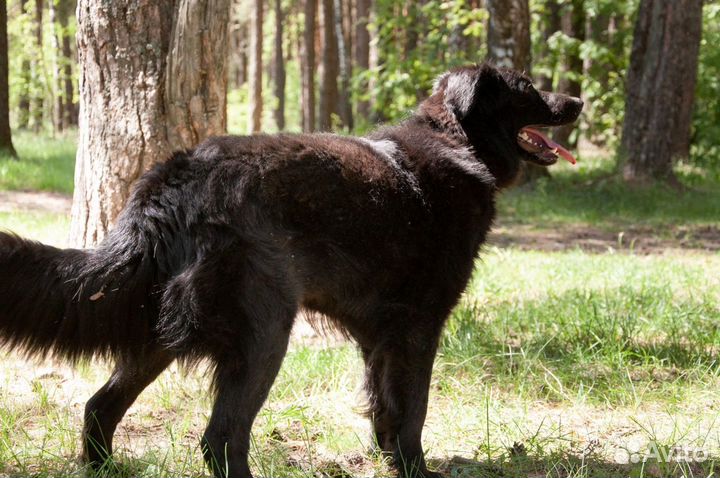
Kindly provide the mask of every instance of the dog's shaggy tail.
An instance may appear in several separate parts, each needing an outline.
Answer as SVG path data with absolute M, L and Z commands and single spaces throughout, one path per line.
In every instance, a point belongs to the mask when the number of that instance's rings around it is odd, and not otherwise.
M 75 361 L 83 357 L 116 355 L 139 350 L 154 338 L 152 331 L 158 317 L 153 291 L 157 282 L 156 262 L 135 245 L 88 250 L 60 249 L 23 239 L 15 235 L 0 232 L 0 344 L 35 356 L 57 355 Z

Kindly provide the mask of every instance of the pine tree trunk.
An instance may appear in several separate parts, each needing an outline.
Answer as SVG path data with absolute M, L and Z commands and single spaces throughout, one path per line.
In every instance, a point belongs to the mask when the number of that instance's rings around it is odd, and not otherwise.
M 223 134 L 226 130 L 226 112 L 228 25 L 231 0 L 180 0 L 176 10 L 167 59 L 165 82 L 165 99 L 167 119 L 168 141 L 173 148 L 190 149 L 209 136 Z
M 16 153 L 12 141 L 9 117 L 9 99 L 8 76 L 8 48 L 7 25 L 7 12 L 5 0 L 0 0 L 0 153 L 16 158 Z
M 355 40 L 355 63 L 358 69 L 361 73 L 365 72 L 369 69 L 370 49 L 370 36 L 368 26 L 370 15 L 371 0 L 357 0 L 356 7 Z M 363 98 L 358 100 L 357 105 L 357 114 L 362 120 L 368 122 L 370 115 L 370 105 L 367 99 Z M 362 94 L 366 94 L 367 84 L 364 81 L 360 89 Z
M 274 115 L 277 128 L 281 131 L 285 129 L 285 86 L 286 80 L 285 61 L 283 51 L 283 21 L 284 17 L 282 9 L 281 0 L 275 0 L 275 27 L 274 60 L 274 70 L 273 74 L 274 80 L 274 92 L 277 100 L 277 104 Z
M 165 160 L 173 150 L 191 146 L 190 137 L 200 141 L 200 134 L 220 134 L 225 123 L 225 109 L 219 106 L 219 98 L 224 98 L 224 68 L 216 65 L 225 61 L 227 50 L 226 33 L 228 0 L 180 0 L 176 11 L 177 0 L 128 0 L 121 5 L 115 2 L 101 3 L 94 0 L 80 0 L 78 11 L 78 47 L 80 66 L 81 124 L 77 157 L 70 241 L 81 247 L 89 247 L 102 240 L 124 204 L 134 181 L 155 162 Z M 200 68 L 208 68 L 199 81 L 189 70 L 193 64 Z M 186 97 L 172 97 L 170 92 L 193 93 L 191 102 L 183 103 Z M 179 108 L 184 103 L 186 108 L 183 120 L 178 122 Z M 184 59 L 168 58 L 171 51 L 176 55 L 182 54 Z M 178 75 L 171 83 L 167 75 Z M 185 18 L 175 12 L 190 15 Z
M 583 62 L 580 56 L 579 45 L 575 45 L 567 51 L 563 63 L 563 75 L 559 82 L 557 91 L 576 97 L 580 97 L 582 91 L 579 77 L 583 70 Z M 566 8 L 561 20 L 562 30 L 567 36 L 581 42 L 585 40 L 585 11 L 584 0 L 572 0 Z M 555 129 L 552 136 L 555 141 L 568 147 L 576 147 L 578 137 L 570 138 L 576 127 L 575 122 Z
M 33 81 L 35 85 L 35 94 L 32 100 L 31 107 L 31 122 L 33 131 L 37 133 L 40 132 L 43 126 L 44 104 L 44 80 L 43 41 L 43 0 L 34 0 L 35 12 L 35 43 L 36 53 L 31 66 Z
M 673 171 L 673 159 L 689 155 L 691 117 L 697 73 L 699 48 L 702 26 L 702 0 L 642 0 L 636 22 L 627 81 L 627 93 L 624 124 L 620 151 L 623 161 L 623 175 L 628 182 L 643 184 L 655 180 L 677 183 Z
M 77 3 L 75 0 L 58 0 L 58 5 L 57 9 L 58 21 L 62 33 L 61 48 L 61 54 L 62 62 L 60 75 L 64 92 L 62 95 L 63 104 L 62 109 L 63 114 L 62 119 L 62 129 L 65 130 L 78 124 L 78 106 L 75 102 L 75 89 L 73 83 L 72 73 L 73 67 L 77 62 L 70 42 L 75 40 L 68 31 L 69 25 L 69 18 L 72 12 L 76 9 Z
M 339 67 L 337 41 L 335 33 L 335 27 L 334 4 L 333 0 L 322 0 L 322 12 L 323 16 L 322 59 L 323 57 L 319 109 L 319 128 L 323 131 L 328 131 L 332 129 L 332 114 L 338 112 L 338 95 L 337 80 Z
M 263 111 L 262 90 L 262 60 L 263 38 L 264 4 L 263 0 L 254 0 L 253 20 L 251 28 L 250 49 L 251 58 L 249 68 L 250 113 L 249 132 L 254 133 L 260 132 L 262 128 L 262 115 Z
M 487 0 L 486 4 L 490 15 L 488 27 L 488 58 L 499 66 L 511 68 L 529 73 L 531 69 L 530 18 L 528 0 Z M 541 177 L 549 177 L 550 175 L 547 168 L 530 163 L 523 162 L 523 182 L 533 182 Z
M 487 0 L 487 8 L 490 14 L 488 29 L 488 58 L 497 65 L 529 72 L 531 65 L 530 18 L 528 0 Z
M 20 75 L 20 88 L 18 104 L 18 109 L 17 126 L 21 128 L 28 128 L 30 121 L 30 86 L 32 81 L 30 60 L 26 52 L 23 52 L 23 57 Z M 20 11 L 23 16 L 27 16 L 27 0 L 20 0 Z
M 561 29 L 561 20 L 560 9 L 557 0 L 547 0 L 545 3 L 547 10 L 547 14 L 543 17 L 542 42 L 539 46 L 541 57 L 547 57 L 550 53 L 550 48 L 546 45 L 551 36 Z M 554 64 L 550 66 L 551 74 L 537 75 L 536 85 L 539 90 L 546 91 L 552 91 L 554 86 L 554 80 L 552 72 L 555 70 Z
M 305 0 L 304 9 L 304 24 L 301 61 L 302 75 L 302 127 L 303 131 L 314 131 L 316 127 L 315 120 L 315 32 L 316 19 L 317 0 Z
M 349 48 L 346 42 L 346 36 L 344 30 L 344 14 L 342 0 L 334 0 L 335 20 L 335 32 L 337 40 L 337 45 L 339 61 L 339 90 L 338 111 L 343 125 L 350 130 L 354 128 L 350 94 L 351 56 Z
M 63 124 L 62 119 L 64 115 L 63 108 L 64 108 L 62 74 L 62 53 L 61 49 L 62 39 L 62 29 L 59 23 L 58 12 L 58 8 L 61 8 L 60 1 L 52 0 L 48 2 L 49 15 L 49 19 L 52 29 L 52 47 L 55 51 L 53 65 L 53 99 L 52 116 L 53 132 L 63 132 Z

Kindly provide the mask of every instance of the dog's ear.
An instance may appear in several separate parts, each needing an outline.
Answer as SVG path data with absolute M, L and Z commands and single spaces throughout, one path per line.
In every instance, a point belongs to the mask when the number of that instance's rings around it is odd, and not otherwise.
M 433 94 L 444 89 L 444 105 L 458 120 L 463 120 L 480 101 L 493 102 L 493 93 L 502 82 L 502 78 L 497 69 L 484 63 L 480 67 L 462 69 L 443 74 L 436 80 L 433 90 Z

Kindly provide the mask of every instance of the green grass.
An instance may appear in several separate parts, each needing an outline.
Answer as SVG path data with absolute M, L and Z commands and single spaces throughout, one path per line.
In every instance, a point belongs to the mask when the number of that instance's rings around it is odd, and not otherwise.
M 72 135 L 65 136 L 53 139 L 44 137 L 39 137 L 27 132 L 22 132 L 14 135 L 13 139 L 18 155 L 19 160 L 15 160 L 5 157 L 0 157 L 0 190 L 21 190 L 44 191 L 72 194 L 76 146 L 76 138 Z
M 501 216 L 505 219 L 543 227 L 570 224 L 590 224 L 600 227 L 611 225 L 695 225 L 718 224 L 720 207 L 719 182 L 705 177 L 700 173 L 679 167 L 677 172 L 687 188 L 683 191 L 677 191 L 667 186 L 657 185 L 644 188 L 630 188 L 613 173 L 614 164 L 610 159 L 582 158 L 576 167 L 564 164 L 553 167 L 551 179 L 543 179 L 531 188 L 525 187 L 508 191 L 502 195 L 500 203 Z

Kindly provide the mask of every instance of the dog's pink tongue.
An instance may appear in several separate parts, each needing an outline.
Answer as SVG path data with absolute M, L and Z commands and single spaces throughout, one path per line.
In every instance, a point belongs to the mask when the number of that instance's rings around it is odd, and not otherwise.
M 545 147 L 551 151 L 558 156 L 559 156 L 566 160 L 572 164 L 576 164 L 577 162 L 576 158 L 566 149 L 561 145 L 553 141 L 538 131 L 534 129 L 530 128 L 523 128 L 523 131 L 532 135 L 540 139 L 544 143 Z

